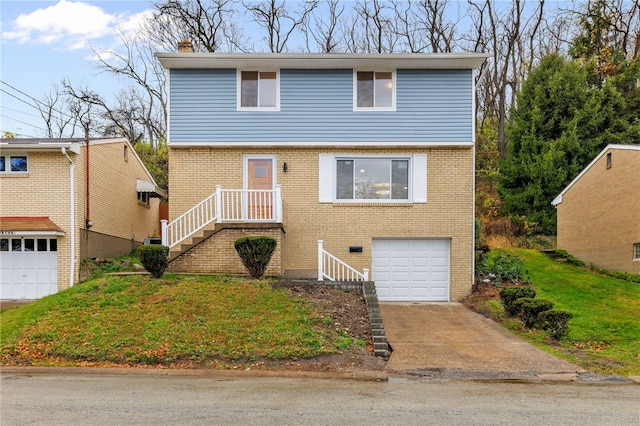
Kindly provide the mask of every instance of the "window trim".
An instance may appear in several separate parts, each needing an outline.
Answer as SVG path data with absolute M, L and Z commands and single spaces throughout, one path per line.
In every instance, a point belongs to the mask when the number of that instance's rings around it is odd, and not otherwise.
M 396 102 L 397 80 L 396 76 L 397 74 L 397 70 L 384 70 L 380 69 L 376 70 L 360 69 L 353 69 L 353 112 L 372 112 L 396 111 Z M 389 107 L 375 107 L 375 73 L 381 72 L 391 73 L 392 89 L 392 105 Z M 358 107 L 357 103 L 358 99 L 358 81 L 357 77 L 359 72 L 374 72 L 374 107 Z
M 13 154 L 4 154 L 0 155 L 0 157 L 3 157 L 5 162 L 5 171 L 0 171 L 0 175 L 11 174 L 29 174 L 29 157 L 27 153 L 15 153 Z M 25 157 L 26 164 L 27 168 L 25 171 L 11 171 L 11 157 Z
M 280 70 L 264 69 L 237 69 L 236 76 L 236 103 L 237 111 L 280 111 Z M 242 96 L 242 72 L 258 72 L 258 92 L 259 94 L 260 77 L 260 73 L 265 72 L 275 72 L 276 76 L 276 107 L 262 107 L 258 106 L 254 107 L 245 107 L 241 106 Z
M 339 154 L 320 154 L 318 166 L 319 170 L 319 203 L 347 204 L 368 204 L 377 205 L 420 204 L 427 203 L 427 154 L 412 154 L 408 153 L 394 154 L 373 154 L 341 153 Z M 408 184 L 408 199 L 337 199 L 337 159 L 363 159 L 367 158 L 395 160 L 396 159 L 405 159 L 409 161 Z
M 633 261 L 640 261 L 640 242 L 636 243 L 635 243 L 632 245 L 633 249 Z

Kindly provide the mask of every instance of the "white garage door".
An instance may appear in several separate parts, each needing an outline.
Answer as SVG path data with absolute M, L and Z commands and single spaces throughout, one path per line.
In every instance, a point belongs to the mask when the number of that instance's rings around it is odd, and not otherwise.
M 0 238 L 0 299 L 37 299 L 57 292 L 57 239 L 49 237 L 26 236 L 22 237 L 16 235 L 8 238 Z
M 449 301 L 449 266 L 450 240 L 422 239 L 401 239 L 395 240 L 379 239 L 373 241 L 372 253 L 373 261 L 372 274 L 378 297 L 380 301 Z

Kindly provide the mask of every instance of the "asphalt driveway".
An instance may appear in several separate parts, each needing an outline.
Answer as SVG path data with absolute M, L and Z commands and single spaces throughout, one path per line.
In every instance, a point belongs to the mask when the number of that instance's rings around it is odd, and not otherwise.
M 380 303 L 380 309 L 387 338 L 393 350 L 386 368 L 388 372 L 408 372 L 429 369 L 465 370 L 479 372 L 563 374 L 584 371 L 579 367 L 555 357 L 521 340 L 491 320 L 470 310 L 460 303 L 399 303 Z

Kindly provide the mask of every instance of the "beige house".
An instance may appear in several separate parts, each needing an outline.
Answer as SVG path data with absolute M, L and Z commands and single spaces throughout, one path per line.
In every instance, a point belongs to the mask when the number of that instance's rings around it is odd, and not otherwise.
M 128 141 L 123 138 L 91 139 L 88 144 L 82 139 L 1 139 L 0 144 L 0 299 L 36 299 L 67 288 L 78 282 L 80 263 L 86 258 L 123 256 L 144 242 L 145 238 L 160 235 L 159 198 L 166 195 L 157 186 Z
M 279 241 L 266 275 L 319 280 L 374 280 L 380 301 L 457 301 L 471 291 L 473 279 L 474 215 L 474 120 L 475 72 L 487 55 L 369 54 L 219 54 L 182 52 L 156 54 L 168 73 L 170 104 L 168 144 L 169 152 L 170 222 L 165 225 L 162 242 L 171 247 L 170 270 L 177 272 L 245 273 L 232 242 L 243 235 L 270 235 Z
M 551 203 L 557 208 L 558 223 L 557 228 L 558 248 L 563 249 L 582 261 L 600 268 L 640 274 L 640 145 L 612 145 L 606 147 Z

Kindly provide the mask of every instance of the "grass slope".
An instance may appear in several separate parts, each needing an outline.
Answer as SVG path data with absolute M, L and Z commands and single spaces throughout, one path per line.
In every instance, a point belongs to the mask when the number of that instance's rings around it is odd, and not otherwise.
M 273 290 L 268 283 L 241 279 L 209 276 L 184 277 L 167 274 L 163 279 L 154 279 L 147 276 L 107 276 L 77 285 L 70 289 L 16 309 L 10 309 L 0 314 L 0 362 L 7 364 L 61 365 L 142 364 L 182 365 L 220 363 L 240 360 L 308 358 L 337 351 L 346 344 L 344 337 L 318 326 L 323 320 L 304 299 L 291 299 L 283 290 Z
M 536 298 L 547 299 L 553 302 L 555 308 L 571 311 L 574 316 L 569 323 L 570 331 L 568 337 L 561 342 L 560 347 L 550 347 L 553 352 L 592 370 L 607 373 L 634 375 L 640 375 L 640 285 L 594 273 L 589 270 L 553 260 L 538 251 L 519 249 L 510 249 L 505 252 L 521 257 L 526 263 L 530 280 L 537 291 Z

